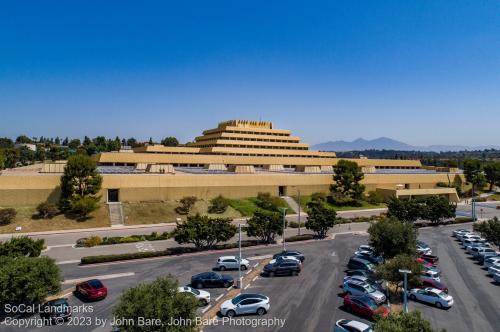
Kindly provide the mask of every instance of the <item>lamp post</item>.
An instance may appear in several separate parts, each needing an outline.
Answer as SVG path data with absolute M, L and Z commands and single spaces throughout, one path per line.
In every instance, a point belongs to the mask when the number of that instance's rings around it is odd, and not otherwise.
M 296 186 L 292 186 L 295 188 L 297 188 L 298 198 L 298 235 L 301 235 L 301 199 L 300 201 L 301 196 L 300 192 L 300 188 Z
M 247 224 L 243 224 L 239 223 L 238 225 L 239 237 L 238 235 L 239 251 L 238 271 L 239 273 L 237 287 L 238 288 L 243 288 L 243 280 L 241 267 L 242 257 L 242 249 L 241 245 L 242 235 L 241 230 L 243 225 L 244 226 Z
M 282 210 L 283 216 L 283 228 L 282 243 L 283 251 L 287 250 L 286 249 L 285 240 L 286 216 L 286 212 L 287 208 L 285 207 L 283 207 L 279 209 Z
M 407 295 L 407 275 L 413 273 L 409 270 L 403 269 L 399 269 L 399 272 L 404 274 L 404 312 L 407 313 L 408 313 Z

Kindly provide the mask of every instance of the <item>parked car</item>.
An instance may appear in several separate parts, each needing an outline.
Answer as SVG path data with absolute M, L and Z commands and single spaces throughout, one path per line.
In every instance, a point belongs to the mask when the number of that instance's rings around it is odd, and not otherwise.
M 376 315 L 380 315 L 385 318 L 388 316 L 389 312 L 388 308 L 382 305 L 378 305 L 373 299 L 367 296 L 358 296 L 346 295 L 343 299 L 343 304 L 345 309 L 359 315 L 365 316 L 370 318 Z
M 477 234 L 473 232 L 465 232 L 460 234 L 456 237 L 460 240 L 458 241 L 462 241 L 466 238 L 471 237 L 479 237 L 477 238 L 481 237 Z
M 272 277 L 276 275 L 290 275 L 294 276 L 298 275 L 301 271 L 301 265 L 295 260 L 282 260 L 276 262 L 273 264 L 267 264 L 263 269 L 263 274 Z
M 469 233 L 470 233 L 470 231 L 465 229 L 457 229 L 452 232 L 452 234 L 454 237 L 458 237 L 458 235 Z
M 484 260 L 483 265 L 486 269 L 493 265 L 498 264 L 500 264 L 500 256 L 492 256 L 494 257 L 489 257 Z
M 500 263 L 495 263 L 497 264 L 492 265 L 488 268 L 487 273 L 488 275 L 493 276 L 497 273 L 500 273 Z
M 358 270 L 355 269 L 351 270 L 345 270 L 346 276 L 363 276 L 371 278 L 372 280 L 376 280 L 373 273 L 369 271 L 365 270 Z
M 439 260 L 438 256 L 434 255 L 429 255 L 423 254 L 419 256 L 419 260 L 420 259 L 427 262 L 431 263 L 433 265 L 437 265 Z
M 199 301 L 201 305 L 208 305 L 210 302 L 210 293 L 206 291 L 202 290 L 198 290 L 188 286 L 183 286 L 185 287 L 178 287 L 178 292 L 181 293 L 185 293 L 189 294 L 193 296 Z
M 473 253 L 472 249 L 474 248 L 485 247 L 489 247 L 489 244 L 486 244 L 479 241 L 476 241 L 469 244 L 465 247 L 465 249 L 467 253 L 471 254 Z
M 424 260 L 420 258 L 417 258 L 417 261 L 422 264 L 423 267 L 426 268 L 431 268 L 435 266 L 431 263 Z
M 500 258 L 500 252 L 498 251 L 492 251 L 494 252 L 489 251 L 485 251 L 485 252 L 479 254 L 478 260 L 484 264 L 485 260 L 489 258 Z
M 496 283 L 500 283 L 500 273 L 497 273 L 493 275 L 493 278 Z
M 463 246 L 466 241 L 477 241 L 482 239 L 480 235 L 474 234 L 470 233 L 472 234 L 467 234 L 461 237 L 460 240 Z
M 227 300 L 221 304 L 220 311 L 223 316 L 233 317 L 237 315 L 247 314 L 251 314 L 264 315 L 270 308 L 270 302 L 268 297 L 260 294 L 241 294 L 230 300 Z
M 435 288 L 445 292 L 446 293 L 448 293 L 448 289 L 446 285 L 445 285 L 441 282 L 431 278 L 425 277 L 421 277 L 422 283 L 425 289 L 425 287 L 428 287 Z
M 359 276 L 345 276 L 343 280 L 343 282 L 347 281 L 348 280 L 355 280 L 363 282 L 368 284 L 374 288 L 375 289 L 382 292 L 384 291 L 383 283 L 381 280 L 377 281 L 375 281 L 368 277 L 357 275 Z
M 420 254 L 424 254 L 428 255 L 432 254 L 432 250 L 431 249 L 425 242 L 418 240 L 417 239 L 417 244 L 416 249 L 417 247 L 417 252 Z
M 433 270 L 429 270 L 425 271 L 425 270 L 421 272 L 421 277 L 424 277 L 432 279 L 440 282 L 440 277 L 439 273 Z
M 374 299 L 378 305 L 386 301 L 386 296 L 380 291 L 373 287 L 368 283 L 358 280 L 352 279 L 348 279 L 343 282 L 343 288 L 344 292 L 348 295 L 360 296 L 361 295 L 366 295 Z
M 246 270 L 250 267 L 250 262 L 246 259 L 242 259 L 240 263 L 238 258 L 235 256 L 222 256 L 224 257 L 219 257 L 217 262 L 216 267 L 218 270 L 223 271 L 227 269 L 234 269 L 238 270 L 241 265 L 241 270 Z
M 347 266 L 350 269 L 367 270 L 365 271 L 374 272 L 375 268 L 373 264 L 365 259 L 356 256 L 352 256 L 349 261 Z
M 369 251 L 373 253 L 374 252 L 374 248 L 372 246 L 368 245 L 361 245 L 358 247 L 358 251 Z
M 299 258 L 298 258 L 295 256 L 279 256 L 275 259 L 273 259 L 268 263 L 273 264 L 280 261 L 287 260 L 294 260 L 298 262 L 299 264 L 303 264 L 302 263 Z
M 432 304 L 439 308 L 449 308 L 453 305 L 454 301 L 453 302 L 453 297 L 442 291 L 438 289 L 432 288 L 414 288 L 409 291 L 409 298 L 412 300 L 416 300 L 427 303 Z
M 478 248 L 477 252 L 474 252 L 473 254 L 474 258 L 480 261 L 481 262 L 483 261 L 486 254 L 492 255 L 496 255 L 497 252 L 493 249 L 489 247 L 480 247 L 482 248 Z
M 301 252 L 293 250 L 285 250 L 281 252 L 274 255 L 273 254 L 273 259 L 275 259 L 280 256 L 293 256 L 297 258 L 302 262 L 305 260 L 305 257 Z
M 225 275 L 214 272 L 204 272 L 191 277 L 191 286 L 198 289 L 200 288 L 215 287 L 221 287 L 228 288 L 234 284 L 234 279 L 229 275 Z
M 107 289 L 102 282 L 98 279 L 93 279 L 86 281 L 76 284 L 75 292 L 79 294 L 88 300 L 98 300 L 106 298 L 107 294 Z
M 42 319 L 46 319 L 51 323 L 53 322 L 58 323 L 62 320 L 66 321 L 71 317 L 72 313 L 71 308 L 68 303 L 66 298 L 59 298 L 47 302 L 40 306 L 40 316 Z
M 372 327 L 364 323 L 358 321 L 345 319 L 341 319 L 337 321 L 335 325 L 334 332 L 373 332 L 373 331 Z
M 355 254 L 355 256 L 359 257 L 368 261 L 374 264 L 379 264 L 383 262 L 383 257 L 374 255 L 373 252 L 367 251 L 356 251 Z

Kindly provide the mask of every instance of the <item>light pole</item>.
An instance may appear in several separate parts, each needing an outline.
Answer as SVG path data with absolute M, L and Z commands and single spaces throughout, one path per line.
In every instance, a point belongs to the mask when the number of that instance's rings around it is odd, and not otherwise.
M 239 274 L 237 286 L 239 286 L 236 288 L 243 288 L 243 280 L 241 267 L 242 257 L 242 249 L 241 245 L 242 235 L 241 231 L 242 227 L 243 226 L 247 224 L 243 224 L 239 223 L 238 226 L 239 234 L 238 238 L 239 248 L 239 259 L 238 263 L 239 267 L 238 268 Z
M 409 270 L 403 269 L 399 269 L 399 272 L 404 274 L 404 309 L 405 313 L 408 313 L 407 294 L 407 275 L 413 273 Z
M 298 234 L 300 237 L 301 233 L 301 207 L 300 192 L 300 188 L 297 188 L 298 194 Z
M 472 215 L 473 222 L 477 221 L 476 220 L 475 202 L 475 197 L 474 199 L 475 192 L 474 192 L 475 187 L 473 182 L 472 187 L 472 195 L 471 199 Z
M 287 250 L 286 249 L 285 240 L 286 216 L 286 212 L 287 208 L 285 207 L 283 207 L 279 209 L 282 210 L 283 216 L 283 228 L 282 243 L 283 251 Z

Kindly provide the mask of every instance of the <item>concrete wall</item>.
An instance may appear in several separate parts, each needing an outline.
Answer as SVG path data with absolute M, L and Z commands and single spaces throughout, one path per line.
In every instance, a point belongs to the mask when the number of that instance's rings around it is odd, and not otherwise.
M 313 174 L 218 174 L 211 175 L 178 174 L 137 174 L 133 175 L 113 174 L 103 174 L 103 182 L 102 201 L 107 200 L 106 189 L 119 189 L 120 200 L 133 202 L 138 201 L 152 201 L 175 200 L 191 194 L 200 198 L 212 198 L 218 195 L 234 198 L 254 197 L 260 192 L 268 192 L 277 196 L 281 185 L 286 195 L 296 195 L 299 187 L 302 195 L 308 195 L 314 192 L 328 192 L 332 179 L 332 175 Z M 36 205 L 46 200 L 57 202 L 60 192 L 59 188 L 60 176 L 53 174 L 25 175 L 0 175 L 0 206 L 9 206 Z M 366 187 L 366 191 L 373 191 L 378 187 L 394 188 L 399 184 L 408 184 L 411 189 L 417 189 L 434 188 L 437 182 L 453 182 L 454 175 L 442 174 L 366 174 L 363 183 Z

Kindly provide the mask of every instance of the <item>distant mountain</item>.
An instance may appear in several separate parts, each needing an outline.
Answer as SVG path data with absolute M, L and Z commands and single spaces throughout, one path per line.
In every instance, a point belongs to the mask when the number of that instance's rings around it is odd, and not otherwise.
M 371 140 L 366 140 L 362 138 L 359 138 L 351 142 L 341 140 L 337 141 L 331 141 L 314 145 L 311 148 L 315 150 L 326 151 L 351 151 L 374 150 L 389 150 L 412 151 L 430 151 L 434 152 L 451 151 L 477 150 L 492 149 L 500 149 L 500 146 L 488 145 L 486 146 L 472 147 L 457 145 L 442 145 L 414 146 L 386 137 L 381 137 Z

